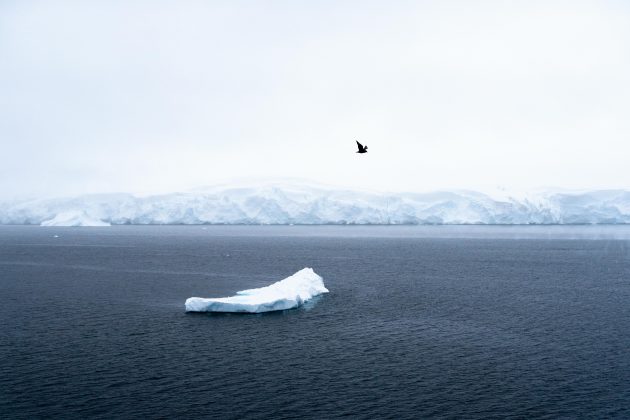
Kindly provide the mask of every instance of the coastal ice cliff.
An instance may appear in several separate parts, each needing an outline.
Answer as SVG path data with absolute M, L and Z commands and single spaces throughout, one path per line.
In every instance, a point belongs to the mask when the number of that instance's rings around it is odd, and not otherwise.
M 72 211 L 62 212 L 51 219 L 42 222 L 40 226 L 94 226 L 110 226 L 110 224 L 102 221 L 102 220 L 90 217 L 82 211 Z
M 310 268 L 304 268 L 291 276 L 265 287 L 238 291 L 235 296 L 220 298 L 207 298 L 191 297 L 185 301 L 186 312 L 234 312 L 257 313 L 290 309 L 295 308 L 314 297 L 324 293 L 328 293 L 328 289 L 324 286 L 323 279 Z
M 284 184 L 249 187 L 214 187 L 190 192 L 148 196 L 136 196 L 129 194 L 86 195 L 70 198 L 11 201 L 0 202 L 0 224 L 64 224 L 68 225 L 107 224 L 117 225 L 122 224 L 623 224 L 630 223 L 630 190 L 607 190 L 584 192 L 545 191 L 536 193 L 515 195 L 502 192 L 490 194 L 470 191 L 443 191 L 427 193 L 381 193 Z

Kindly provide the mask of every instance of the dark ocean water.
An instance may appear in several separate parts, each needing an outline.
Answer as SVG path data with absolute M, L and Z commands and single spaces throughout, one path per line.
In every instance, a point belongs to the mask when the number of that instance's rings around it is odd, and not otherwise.
M 298 418 L 522 418 L 630 418 L 630 227 L 447 227 L 167 227 L 55 228 L 0 226 L 0 417 L 5 418 Z M 306 308 L 262 315 L 185 314 L 183 301 L 190 296 L 214 297 L 234 294 L 237 290 L 265 286 L 306 266 L 315 268 L 331 291 Z

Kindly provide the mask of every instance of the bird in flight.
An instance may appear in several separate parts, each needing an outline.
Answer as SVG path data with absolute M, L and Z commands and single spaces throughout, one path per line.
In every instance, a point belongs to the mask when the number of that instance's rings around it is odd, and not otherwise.
M 367 145 L 365 146 L 362 145 L 362 144 L 355 140 L 357 144 L 358 148 L 358 151 L 355 153 L 367 153 L 367 149 L 368 149 Z

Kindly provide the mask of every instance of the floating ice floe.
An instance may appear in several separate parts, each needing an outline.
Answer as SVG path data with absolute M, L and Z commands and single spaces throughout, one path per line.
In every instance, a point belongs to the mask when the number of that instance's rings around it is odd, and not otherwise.
M 234 296 L 219 298 L 209 298 L 191 297 L 185 301 L 186 312 L 235 312 L 256 313 L 283 310 L 295 308 L 318 295 L 329 292 L 325 286 L 322 278 L 310 268 L 304 268 L 291 276 L 265 287 L 240 291 Z

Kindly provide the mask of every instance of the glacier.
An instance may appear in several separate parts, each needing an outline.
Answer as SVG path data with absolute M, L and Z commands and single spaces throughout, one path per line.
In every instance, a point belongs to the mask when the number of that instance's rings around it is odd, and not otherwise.
M 318 295 L 329 292 L 323 283 L 323 279 L 310 268 L 304 268 L 291 276 L 265 287 L 238 291 L 235 296 L 220 298 L 209 298 L 191 297 L 186 300 L 185 307 L 187 312 L 233 312 L 258 313 L 283 310 L 295 308 Z
M 42 222 L 40 226 L 71 226 L 73 227 L 84 226 L 98 227 L 109 226 L 111 225 L 99 219 L 93 218 L 88 215 L 83 211 L 76 211 L 73 210 L 65 212 L 61 212 L 51 219 Z
M 210 187 L 187 192 L 144 196 L 128 194 L 94 194 L 66 198 L 0 201 L 0 224 L 86 225 L 205 224 L 308 224 L 509 224 L 630 224 L 630 191 L 622 190 L 576 191 L 546 190 L 524 194 L 489 193 L 461 190 L 418 193 L 413 192 L 387 193 L 334 188 L 297 184 L 270 184 L 253 186 L 226 186 Z

